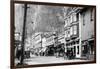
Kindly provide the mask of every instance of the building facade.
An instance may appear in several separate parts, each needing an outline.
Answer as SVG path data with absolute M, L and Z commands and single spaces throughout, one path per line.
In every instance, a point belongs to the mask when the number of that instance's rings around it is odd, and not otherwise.
M 80 13 L 81 15 L 81 21 L 82 19 L 81 26 L 81 34 L 82 38 L 81 36 L 82 46 L 82 56 L 88 56 L 88 58 L 89 59 L 94 58 L 93 54 L 94 56 L 94 33 L 95 35 L 94 30 L 94 22 L 95 10 L 92 8 L 86 8 Z M 89 56 L 87 55 L 91 55 Z
M 49 32 L 46 36 L 45 34 L 46 43 L 45 47 L 46 47 L 45 55 L 49 56 L 53 56 L 55 52 L 54 43 L 54 37 L 55 37 L 52 32 Z
M 34 53 L 37 55 L 39 55 L 39 52 L 42 48 L 42 37 L 40 31 L 39 33 L 35 33 L 32 37 L 32 42 L 33 44 L 32 45 L 34 49 Z
M 94 17 L 94 13 L 93 8 L 86 7 L 82 8 L 84 7 L 67 7 L 66 6 L 64 15 L 65 23 L 65 27 L 64 25 L 65 31 L 65 40 L 66 40 L 65 44 L 66 52 L 70 52 L 69 53 L 71 52 L 73 57 L 76 58 L 81 58 L 83 56 L 83 52 L 85 55 L 86 54 L 88 53 L 84 53 L 85 51 L 86 52 L 87 45 L 86 47 L 83 46 L 86 45 L 86 44 L 91 46 L 92 45 L 92 46 L 92 47 L 88 47 L 91 49 L 92 53 L 93 53 L 93 43 L 94 43 L 93 41 L 95 39 L 93 39 L 94 33 L 94 19 L 93 21 Z M 90 44 L 89 43 L 88 41 L 91 40 L 92 40 L 91 42 L 92 42 L 92 44 Z
M 76 58 L 80 57 L 81 53 L 80 50 L 80 46 L 82 46 L 78 44 L 80 44 L 79 41 L 80 43 L 79 39 L 80 41 L 79 28 L 79 23 L 80 25 L 79 20 L 79 14 L 80 8 L 72 7 L 68 7 L 70 8 L 65 8 L 65 15 L 64 13 L 65 19 L 64 17 L 65 21 L 65 27 L 64 25 L 65 31 L 65 37 L 66 43 L 65 44 L 66 52 L 70 52 L 68 53 L 72 52 L 73 54 L 72 55 Z

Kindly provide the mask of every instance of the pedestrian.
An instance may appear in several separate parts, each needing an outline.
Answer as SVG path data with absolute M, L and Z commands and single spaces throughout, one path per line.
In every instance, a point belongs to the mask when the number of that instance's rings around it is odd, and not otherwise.
M 18 45 L 17 50 L 17 54 L 16 55 L 18 60 L 20 60 L 21 54 L 22 49 L 21 51 L 21 45 Z

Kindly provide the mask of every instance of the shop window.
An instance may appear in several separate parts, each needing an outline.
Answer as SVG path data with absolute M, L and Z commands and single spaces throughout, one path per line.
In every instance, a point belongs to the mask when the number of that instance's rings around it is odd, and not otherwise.
M 78 49 L 77 54 L 79 54 L 79 46 L 77 46 L 77 51 Z
M 74 54 L 76 51 L 76 47 L 74 45 Z
M 77 43 L 78 44 L 79 44 L 79 40 L 75 42 Z
M 75 41 L 72 43 L 75 44 Z

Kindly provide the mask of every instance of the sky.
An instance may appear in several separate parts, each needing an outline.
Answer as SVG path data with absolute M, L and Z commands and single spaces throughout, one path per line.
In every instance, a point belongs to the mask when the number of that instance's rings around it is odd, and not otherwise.
M 34 34 L 36 32 L 51 32 L 57 30 L 62 31 L 64 28 L 63 29 L 64 25 L 64 7 L 58 6 L 43 5 L 40 5 L 28 4 L 29 9 L 28 7 L 27 11 L 26 24 L 27 35 L 30 36 Z M 22 4 L 15 4 L 15 26 L 16 30 L 15 31 L 22 33 L 23 22 L 24 12 L 24 5 Z

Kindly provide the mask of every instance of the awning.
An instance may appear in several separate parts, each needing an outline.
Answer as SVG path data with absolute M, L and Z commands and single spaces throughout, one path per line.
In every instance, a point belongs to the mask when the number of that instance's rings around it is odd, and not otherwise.
M 94 39 L 95 38 L 92 38 L 88 39 L 88 41 L 93 41 Z
M 44 47 L 42 50 L 42 52 L 45 52 L 47 48 L 48 47 Z

